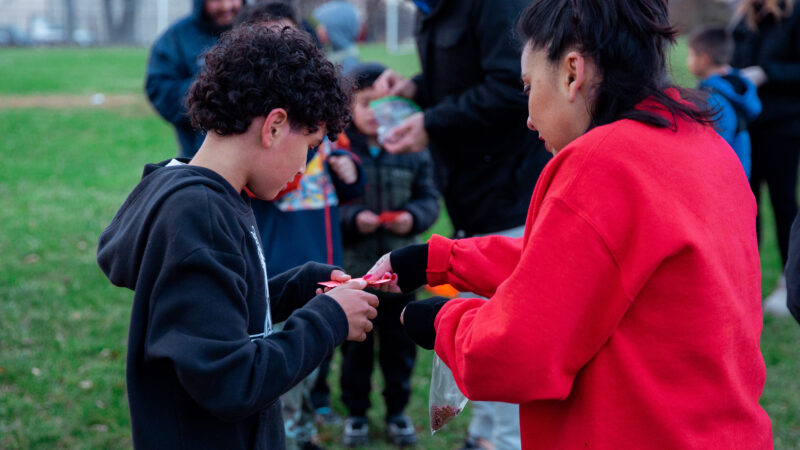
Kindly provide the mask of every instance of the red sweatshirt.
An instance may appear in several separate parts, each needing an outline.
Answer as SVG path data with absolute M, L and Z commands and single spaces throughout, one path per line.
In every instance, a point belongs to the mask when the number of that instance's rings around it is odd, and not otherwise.
M 454 241 L 434 235 L 429 244 L 427 279 L 433 285 L 449 283 L 459 289 L 491 297 L 490 301 L 463 299 L 449 301 L 436 317 L 436 352 L 451 369 L 461 390 L 470 399 L 519 403 L 523 448 L 746 449 L 772 447 L 771 422 L 758 402 L 765 382 L 765 367 L 758 343 L 762 327 L 759 260 L 755 227 L 756 204 L 737 156 L 713 129 L 680 120 L 677 132 L 625 120 L 591 130 L 558 153 L 543 171 L 533 194 L 523 238 L 484 237 Z

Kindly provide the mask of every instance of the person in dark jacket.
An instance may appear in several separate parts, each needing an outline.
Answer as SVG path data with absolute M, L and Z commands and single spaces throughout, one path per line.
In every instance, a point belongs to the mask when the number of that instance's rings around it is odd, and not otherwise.
M 748 125 L 760 114 L 762 107 L 755 85 L 741 75 L 739 71 L 729 66 L 733 51 L 733 40 L 727 29 L 720 27 L 706 27 L 693 32 L 689 38 L 687 65 L 691 73 L 700 79 L 698 88 L 709 94 L 709 106 L 716 112 L 717 131 L 729 144 L 741 161 L 745 173 L 749 178 L 751 170 L 751 146 Z
M 204 64 L 203 54 L 219 40 L 220 35 L 231 28 L 237 14 L 244 4 L 244 0 L 194 0 L 192 13 L 171 26 L 157 39 L 152 48 L 147 67 L 145 86 L 147 97 L 161 116 L 175 128 L 179 147 L 178 156 L 191 158 L 203 144 L 204 134 L 192 128 L 184 101 L 192 83 Z
M 758 86 L 758 94 L 763 104 L 763 112 L 750 126 L 752 149 L 752 163 L 751 186 L 755 196 L 759 200 L 762 185 L 766 183 L 774 212 L 779 248 L 783 264 L 787 262 L 789 238 L 792 222 L 797 213 L 797 187 L 798 165 L 800 161 L 800 44 L 800 6 L 793 0 L 744 0 L 741 4 L 739 19 L 733 31 L 735 48 L 732 66 L 741 70 L 742 74 Z M 777 287 L 767 298 L 764 304 L 765 312 L 787 316 L 785 278 L 781 277 Z
M 464 237 L 498 232 L 522 226 L 534 185 L 549 156 L 537 135 L 524 127 L 527 111 L 520 80 L 520 46 L 513 41 L 513 22 L 529 2 L 524 0 L 493 1 L 485 0 L 415 0 L 419 10 L 416 27 L 416 39 L 423 73 L 409 81 L 388 70 L 376 83 L 376 88 L 383 94 L 401 95 L 415 100 L 424 110 L 397 127 L 383 147 L 392 153 L 430 149 L 436 165 L 436 176 L 457 236 Z
M 138 448 L 180 448 L 275 449 L 284 447 L 284 430 L 279 397 L 314 370 L 344 339 L 363 340 L 371 329 L 378 298 L 363 291 L 366 282 L 351 279 L 333 266 L 311 263 L 270 278 L 256 224 L 245 189 L 257 198 L 272 199 L 295 175 L 303 173 L 308 149 L 318 146 L 325 135 L 336 137 L 349 120 L 350 86 L 306 34 L 295 30 L 255 26 L 235 29 L 206 55 L 207 67 L 192 86 L 187 102 L 192 123 L 209 134 L 193 160 L 182 159 L 146 166 L 143 177 L 99 239 L 97 262 L 113 284 L 135 290 L 128 344 L 127 383 L 134 446 Z M 324 294 L 316 284 L 332 278 L 345 284 Z M 286 326 L 278 333 L 271 323 L 286 320 Z M 248 102 L 236 101 L 247 94 Z
M 490 234 L 521 236 L 534 186 L 542 169 L 550 157 L 538 135 L 524 127 L 528 114 L 525 97 L 522 93 L 520 61 L 521 49 L 512 36 L 514 23 L 529 0 L 414 0 L 419 10 L 415 31 L 422 72 L 410 81 L 391 71 L 385 72 L 374 84 L 379 93 L 403 96 L 414 99 L 424 110 L 410 117 L 387 137 L 384 148 L 391 153 L 419 151 L 428 146 L 435 162 L 435 175 L 453 225 L 455 237 L 462 238 Z M 519 448 L 518 408 L 514 405 L 494 405 L 490 408 L 475 401 L 473 418 L 467 448 L 486 446 L 491 438 L 498 450 Z
M 366 175 L 367 189 L 363 198 L 344 204 L 341 208 L 344 243 L 345 269 L 352 274 L 366 274 L 375 259 L 394 248 L 418 242 L 417 236 L 433 225 L 439 214 L 438 194 L 433 177 L 433 165 L 428 151 L 410 154 L 390 154 L 384 151 L 378 142 L 378 124 L 369 103 L 377 98 L 371 85 L 386 68 L 377 63 L 360 63 L 345 73 L 357 81 L 353 110 L 353 122 L 346 132 L 349 149 L 361 162 Z M 386 406 L 386 434 L 391 443 L 402 446 L 413 445 L 417 440 L 413 422 L 404 412 L 411 395 L 411 378 L 416 356 L 415 344 L 406 334 L 399 320 L 400 313 L 405 306 L 416 299 L 415 292 L 404 294 L 378 294 L 381 302 L 374 332 L 369 333 L 364 342 L 346 344 L 342 348 L 343 355 L 341 381 L 342 400 L 348 410 L 349 416 L 344 425 L 343 442 L 347 447 L 368 444 L 369 430 L 367 412 L 370 406 L 370 388 L 375 356 L 375 344 L 379 345 L 378 357 L 385 382 L 383 394 Z
M 788 259 L 785 270 L 787 293 L 787 308 L 798 323 L 800 323 L 800 213 L 793 223 L 790 235 L 790 240 L 788 250 Z

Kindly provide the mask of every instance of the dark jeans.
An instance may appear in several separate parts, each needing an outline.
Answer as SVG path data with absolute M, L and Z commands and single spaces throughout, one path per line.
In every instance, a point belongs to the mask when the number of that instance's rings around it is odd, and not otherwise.
M 330 367 L 334 352 L 332 352 L 320 365 L 318 369 L 318 375 L 316 381 L 311 390 L 311 401 L 314 408 L 317 409 L 324 407 L 330 407 L 330 389 L 327 380 L 328 375 L 330 371 Z
M 758 127 L 750 130 L 752 146 L 752 170 L 750 184 L 757 201 L 760 203 L 760 198 L 761 187 L 763 183 L 767 185 L 775 217 L 777 236 L 782 261 L 785 266 L 787 260 L 789 237 L 792 223 L 798 211 L 797 197 L 798 164 L 800 160 L 800 136 L 787 136 L 778 134 L 773 130 Z M 761 218 L 759 214 L 758 223 L 759 242 L 761 238 Z
M 365 416 L 371 404 L 369 398 L 375 353 L 374 346 L 377 338 L 379 350 L 379 362 L 385 381 L 385 388 L 383 392 L 387 410 L 387 417 L 402 413 L 407 405 L 410 397 L 410 380 L 416 357 L 416 346 L 407 334 L 399 320 L 400 313 L 409 302 L 416 299 L 414 293 L 401 295 L 393 294 L 379 294 L 380 303 L 377 316 L 374 322 L 374 330 L 368 334 L 364 342 L 347 342 L 342 346 L 343 358 L 341 378 L 342 400 L 351 416 Z

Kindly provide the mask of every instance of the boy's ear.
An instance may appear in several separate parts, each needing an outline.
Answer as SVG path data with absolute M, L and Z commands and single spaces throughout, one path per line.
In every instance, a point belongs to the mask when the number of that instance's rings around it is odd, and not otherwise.
M 574 102 L 578 93 L 584 85 L 586 79 L 585 66 L 585 59 L 581 54 L 576 51 L 569 51 L 565 57 L 563 62 L 564 66 L 565 77 L 564 81 L 567 94 L 570 102 Z
M 266 117 L 261 128 L 261 139 L 263 146 L 268 148 L 272 146 L 276 140 L 280 138 L 281 135 L 287 132 L 289 123 L 288 120 L 288 113 L 282 108 L 272 109 Z

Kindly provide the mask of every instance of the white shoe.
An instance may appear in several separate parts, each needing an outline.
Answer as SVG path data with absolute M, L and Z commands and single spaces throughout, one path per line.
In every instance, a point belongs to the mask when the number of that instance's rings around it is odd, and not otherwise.
M 791 315 L 787 305 L 787 296 L 786 281 L 783 275 L 779 280 L 778 284 L 771 294 L 767 297 L 763 304 L 764 313 L 779 317 L 787 317 Z

